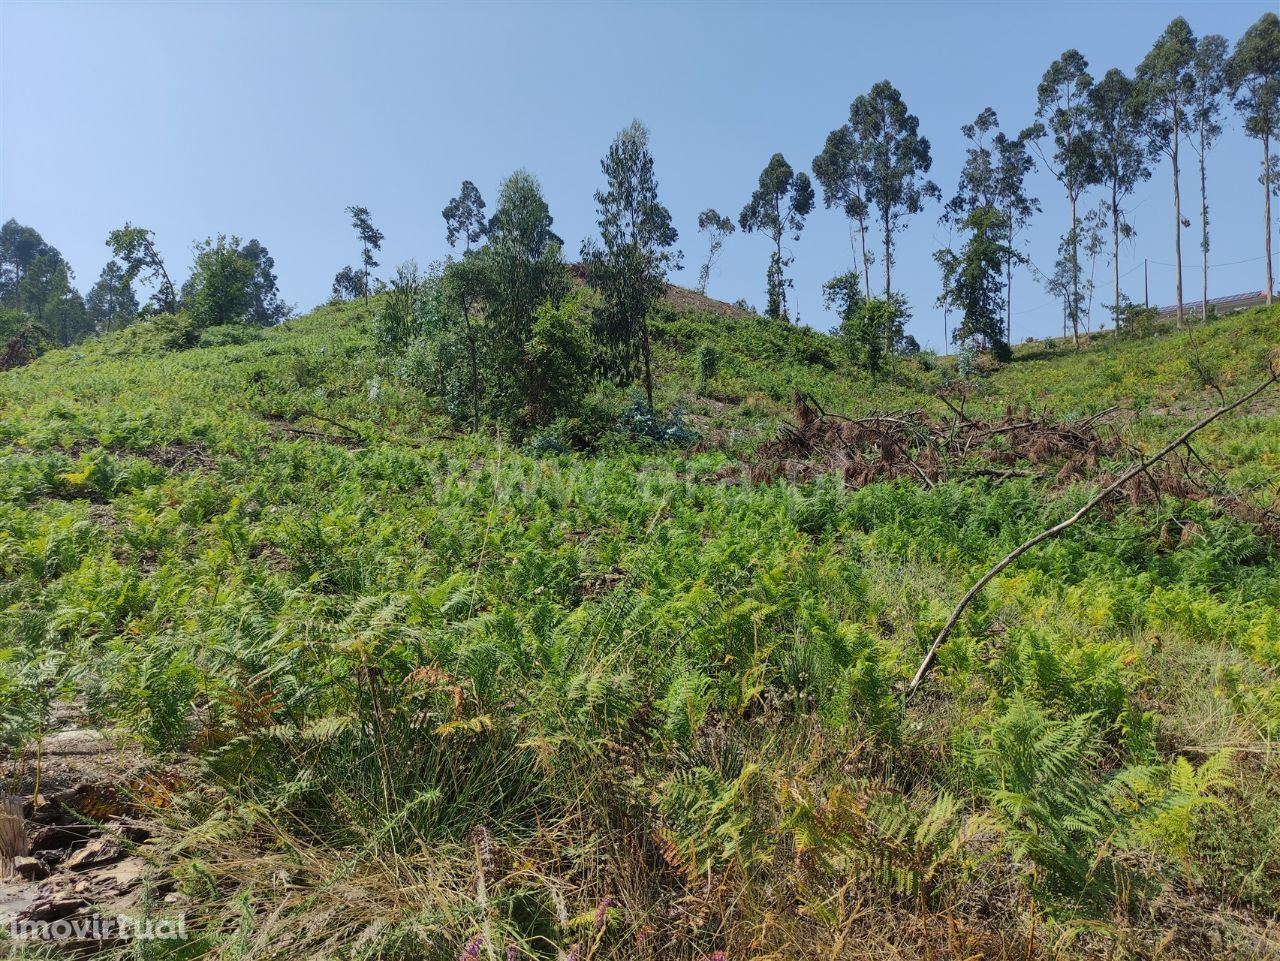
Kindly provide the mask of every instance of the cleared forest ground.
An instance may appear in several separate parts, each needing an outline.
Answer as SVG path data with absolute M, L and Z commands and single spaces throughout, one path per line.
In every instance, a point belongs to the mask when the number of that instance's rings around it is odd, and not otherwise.
M 1009 365 L 960 378 L 951 359 L 903 361 L 877 382 L 851 373 L 830 337 L 753 317 L 677 309 L 657 324 L 660 408 L 680 408 L 699 437 L 657 446 L 598 416 L 559 426 L 554 442 L 460 433 L 375 356 L 361 306 L 330 307 L 236 345 L 170 351 L 146 324 L 0 375 L 0 719 L 6 791 L 30 795 L 37 747 L 71 705 L 161 776 L 124 780 L 129 817 L 147 821 L 107 864 L 142 859 L 130 911 L 186 914 L 187 940 L 147 944 L 148 957 L 587 958 L 1260 957 L 1279 952 L 1280 798 L 1271 743 L 1280 725 L 1280 561 L 1265 516 L 1275 506 L 1280 425 L 1271 394 L 1209 426 L 1147 492 L 1119 499 L 1002 573 L 965 613 L 922 692 L 904 704 L 902 690 L 956 601 L 983 571 L 1028 537 L 1073 513 L 1104 481 L 1264 375 L 1280 329 L 1276 308 L 1137 341 L 1100 340 L 1080 352 L 1037 345 Z M 706 343 L 723 357 L 714 379 L 698 386 L 696 353 Z M 57 819 L 97 822 L 83 840 L 101 841 L 108 820 L 70 805 Z

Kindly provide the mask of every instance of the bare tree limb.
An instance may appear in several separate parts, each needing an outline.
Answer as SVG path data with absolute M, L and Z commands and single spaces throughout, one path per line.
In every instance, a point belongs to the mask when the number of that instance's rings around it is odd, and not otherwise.
M 1071 517 L 1025 541 L 984 573 L 959 602 L 931 645 L 905 692 L 905 698 L 909 699 L 919 687 L 934 664 L 938 651 L 951 634 L 965 610 L 987 584 L 1028 550 L 1070 528 L 1111 495 L 1140 473 L 1145 473 L 1152 466 L 1189 441 L 1191 437 L 1217 419 L 1251 400 L 1280 379 L 1280 369 L 1272 366 L 1269 376 L 1262 383 L 1229 404 L 1224 404 L 1197 422 L 1156 453 L 1130 468 L 1115 481 L 1092 498 Z

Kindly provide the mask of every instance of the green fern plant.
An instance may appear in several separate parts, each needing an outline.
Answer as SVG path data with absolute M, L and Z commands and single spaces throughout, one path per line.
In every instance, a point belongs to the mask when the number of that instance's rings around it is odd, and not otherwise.
M 1013 857 L 1033 865 L 1028 881 L 1035 899 L 1071 916 L 1100 914 L 1142 879 L 1127 874 L 1116 854 L 1133 842 L 1135 831 L 1158 803 L 1150 795 L 1151 773 L 1148 768 L 1124 768 L 1105 777 L 1098 772 L 1099 748 L 1094 715 L 1082 715 L 1063 721 L 1051 719 L 1032 701 L 1017 696 L 993 723 L 977 745 L 962 745 L 961 756 L 1003 830 Z
M 836 785 L 818 799 L 793 784 L 788 791 L 785 826 L 793 832 L 797 854 L 819 866 L 828 877 L 861 877 L 878 890 L 911 899 L 922 916 L 937 895 L 976 863 L 978 857 L 971 849 L 971 841 L 990 824 L 983 815 L 968 813 L 960 799 L 945 791 L 922 799 L 910 799 L 884 787 Z

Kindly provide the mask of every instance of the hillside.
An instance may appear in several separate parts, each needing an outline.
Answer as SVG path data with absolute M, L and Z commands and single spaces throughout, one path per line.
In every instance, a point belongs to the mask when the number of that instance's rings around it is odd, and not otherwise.
M 146 826 L 125 839 L 147 874 L 112 890 L 129 912 L 183 912 L 193 940 L 161 957 L 540 958 L 784 958 L 1262 957 L 1280 951 L 1280 782 L 1270 743 L 1280 729 L 1280 555 L 1270 523 L 1280 463 L 1280 387 L 1212 424 L 1176 460 L 1000 574 L 961 618 L 920 693 L 904 702 L 903 688 L 958 599 L 989 566 L 1220 403 L 1259 383 L 1280 335 L 1280 307 L 1135 341 L 1100 338 L 1080 351 L 1029 344 L 1007 365 L 960 375 L 954 358 L 903 360 L 879 379 L 850 369 L 833 338 L 680 296 L 654 327 L 658 410 L 683 429 L 663 444 L 636 423 L 623 387 L 595 394 L 579 416 L 528 438 L 463 431 L 373 349 L 370 311 L 358 302 L 324 307 L 273 329 L 206 331 L 203 346 L 175 350 L 163 324 L 140 324 L 0 374 L 0 735 L 5 793 L 34 795 L 38 744 L 61 725 L 105 731 L 130 753 L 120 807 Z M 27 903 L 89 909 L 54 842 L 37 859 L 50 879 L 14 882 Z M 720 363 L 701 384 L 699 350 L 712 346 Z M 820 412 L 861 418 L 856 435 Z M 870 413 L 907 425 L 891 435 Z

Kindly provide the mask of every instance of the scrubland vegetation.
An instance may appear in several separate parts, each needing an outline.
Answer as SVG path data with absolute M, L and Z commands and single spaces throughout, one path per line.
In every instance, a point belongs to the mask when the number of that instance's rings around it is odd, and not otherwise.
M 333 306 L 232 343 L 174 349 L 160 320 L 47 356 L 0 382 L 3 739 L 13 747 L 39 739 L 54 701 L 80 699 L 98 720 L 165 756 L 191 754 L 197 767 L 151 800 L 164 827 L 154 853 L 157 883 L 186 895 L 195 938 L 175 950 L 221 957 L 1027 957 L 1259 957 L 1271 951 L 1280 866 L 1275 761 L 1280 574 L 1273 536 L 1206 501 L 1116 502 L 1003 573 L 964 616 L 923 690 L 905 704 L 901 690 L 956 598 L 998 556 L 1083 503 L 1097 481 L 1064 483 L 1024 462 L 1026 476 L 877 483 L 849 490 L 838 476 L 750 484 L 742 477 L 801 387 L 832 411 L 916 410 L 951 418 L 938 390 L 976 417 L 1028 405 L 1064 421 L 1101 413 L 1126 442 L 1152 448 L 1219 400 L 1194 380 L 1182 332 L 1057 350 L 961 378 L 951 362 L 897 361 L 886 389 L 843 371 L 839 341 L 763 318 L 659 311 L 653 327 L 659 410 L 683 407 L 674 444 L 642 416 L 625 388 L 600 385 L 583 402 L 596 418 L 559 421 L 556 436 L 458 433 L 444 401 L 422 394 L 375 345 L 390 297 Z M 1266 508 L 1280 446 L 1272 395 L 1196 436 L 1207 466 Z M 1201 364 L 1230 395 L 1259 378 L 1280 325 L 1273 308 L 1196 329 Z
M 137 909 L 186 913 L 187 939 L 106 945 L 120 958 L 465 959 L 1253 958 L 1280 955 L 1280 769 L 1272 745 L 1280 729 L 1279 306 L 1223 318 L 1177 310 L 1169 325 L 1113 292 L 1111 330 L 1090 331 L 1080 249 L 1117 261 L 1125 201 L 1162 151 L 1177 165 L 1178 144 L 1194 135 L 1203 159 L 1229 100 L 1264 148 L 1263 193 L 1271 197 L 1270 140 L 1280 116 L 1280 19 L 1267 13 L 1235 45 L 1173 21 L 1130 80 L 1116 69 L 1095 84 L 1077 50 L 1052 63 L 1038 89 L 1037 123 L 1010 139 L 989 109 L 961 130 L 972 145 L 944 218 L 965 240 L 937 254 L 955 358 L 921 351 L 892 278 L 894 233 L 940 194 L 918 123 L 888 80 L 857 99 L 812 164 L 825 203 L 848 217 L 858 266 L 823 287 L 840 323 L 830 335 L 789 323 L 790 247 L 818 200 L 810 176 L 774 154 L 736 222 L 770 241 L 765 316 L 668 284 L 682 258 L 642 123 L 623 128 L 601 161 L 597 230 L 570 265 L 537 178 L 520 169 L 501 183 L 492 212 L 469 180 L 442 211 L 451 257 L 377 276 L 383 236 L 366 207 L 348 207 L 360 261 L 337 272 L 331 302 L 300 317 L 280 298 L 272 259 L 260 241 L 219 234 L 195 245 L 190 278 L 175 284 L 149 230 L 129 224 L 108 235 L 112 258 L 86 299 L 58 250 L 13 220 L 0 235 L 0 792 L 35 819 L 46 740 L 72 716 L 143 752 L 122 786 L 147 823 L 127 839 L 149 864 Z M 1015 237 L 1040 206 L 1022 187 L 1037 159 L 1062 183 L 1072 214 L 1048 288 L 1064 301 L 1063 338 L 1010 344 Z M 708 207 L 701 292 L 735 221 Z M 1089 189 L 1110 195 L 1099 212 L 1078 206 Z M 1202 252 L 1208 252 L 1207 188 L 1201 179 Z M 1203 419 L 1206 425 L 1162 457 L 1152 456 Z M 877 242 L 884 292 L 870 292 Z M 1051 540 L 1020 546 L 1073 517 Z

